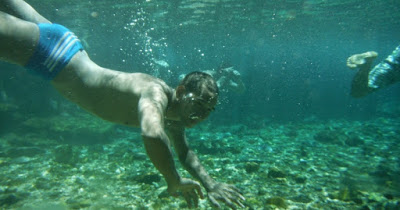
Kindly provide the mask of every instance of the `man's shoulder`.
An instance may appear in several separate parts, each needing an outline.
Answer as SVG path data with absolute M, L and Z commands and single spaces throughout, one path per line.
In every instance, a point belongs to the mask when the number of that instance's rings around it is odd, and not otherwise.
M 167 94 L 168 96 L 171 92 L 172 94 L 173 89 L 167 85 L 164 81 L 160 79 L 144 73 L 128 73 L 129 77 L 129 83 L 134 86 L 138 88 L 142 91 L 149 93 L 161 92 Z

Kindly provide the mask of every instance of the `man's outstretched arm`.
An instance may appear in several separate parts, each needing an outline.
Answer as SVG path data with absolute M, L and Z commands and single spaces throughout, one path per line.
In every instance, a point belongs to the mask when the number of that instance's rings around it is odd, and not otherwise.
M 233 209 L 237 209 L 236 208 L 235 204 L 241 207 L 245 207 L 241 202 L 245 200 L 245 199 L 240 193 L 238 189 L 232 185 L 227 184 L 218 182 L 213 179 L 207 172 L 200 162 L 199 158 L 197 156 L 194 151 L 189 148 L 185 135 L 184 128 L 183 126 L 171 126 L 168 130 L 169 135 L 173 141 L 174 147 L 179 156 L 179 160 L 187 171 L 194 177 L 202 183 L 208 193 L 208 197 L 213 205 L 217 207 L 221 207 L 218 201 L 221 201 Z
M 194 206 L 198 207 L 198 199 L 203 197 L 199 183 L 193 180 L 181 178 L 176 169 L 173 158 L 168 137 L 165 133 L 163 123 L 162 101 L 167 101 L 165 100 L 160 100 L 160 103 L 155 103 L 157 97 L 153 96 L 148 97 L 144 96 L 139 102 L 139 111 L 141 124 L 142 136 L 145 148 L 148 155 L 153 164 L 165 179 L 168 185 L 168 192 L 175 197 L 181 193 L 190 207 Z

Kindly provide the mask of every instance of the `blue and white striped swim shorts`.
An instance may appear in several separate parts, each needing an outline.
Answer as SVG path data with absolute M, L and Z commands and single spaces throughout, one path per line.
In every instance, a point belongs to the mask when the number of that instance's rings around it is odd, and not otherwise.
M 36 72 L 36 73 L 49 80 L 54 79 L 57 75 L 69 62 L 76 53 L 83 50 L 83 47 L 80 41 L 70 30 L 63 26 L 58 24 L 38 24 L 40 32 L 40 36 L 39 40 L 38 45 L 33 54 L 30 58 L 25 67 Z

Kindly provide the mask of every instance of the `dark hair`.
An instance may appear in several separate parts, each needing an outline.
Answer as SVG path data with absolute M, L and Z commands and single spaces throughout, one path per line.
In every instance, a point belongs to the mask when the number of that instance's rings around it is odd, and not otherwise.
M 208 74 L 203 72 L 196 71 L 188 74 L 183 79 L 180 84 L 181 85 L 185 87 L 186 92 L 191 92 L 197 95 L 201 95 L 204 91 L 208 91 L 210 92 L 218 95 L 219 92 L 218 87 L 216 82 L 212 77 L 212 76 Z

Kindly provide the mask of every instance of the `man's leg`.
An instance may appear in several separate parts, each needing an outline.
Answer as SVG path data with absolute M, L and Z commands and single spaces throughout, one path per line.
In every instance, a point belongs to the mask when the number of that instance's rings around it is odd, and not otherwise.
M 0 11 L 4 12 L 24 20 L 38 24 L 39 23 L 49 23 L 51 22 L 39 14 L 36 10 L 29 5 L 29 4 L 22 0 L 0 0 Z
M 39 30 L 38 26 L 34 23 L 26 21 L 20 19 L 0 11 L 0 60 L 2 60 L 24 66 L 33 53 L 37 45 L 39 38 Z

